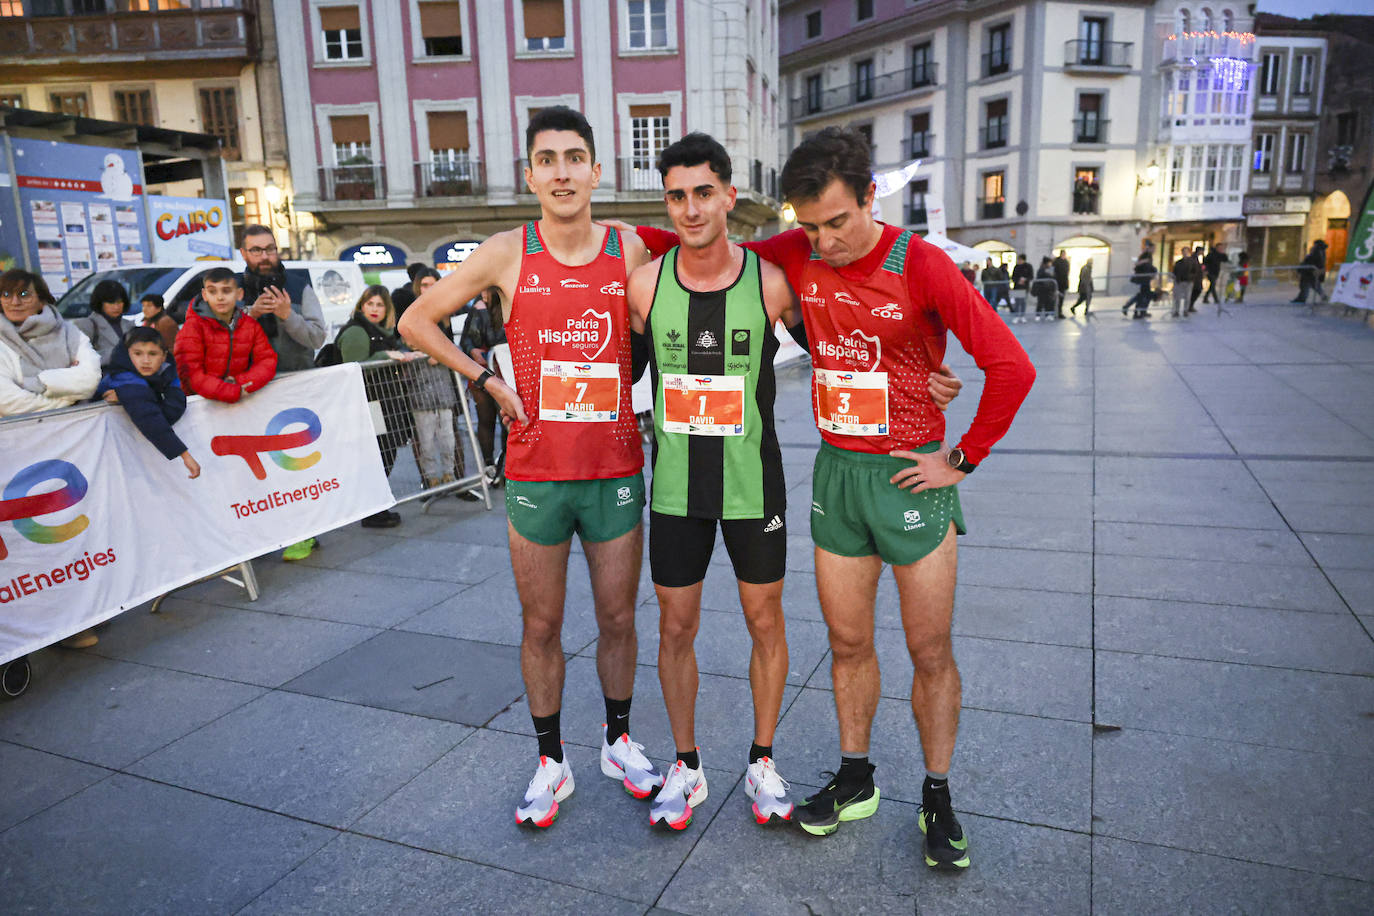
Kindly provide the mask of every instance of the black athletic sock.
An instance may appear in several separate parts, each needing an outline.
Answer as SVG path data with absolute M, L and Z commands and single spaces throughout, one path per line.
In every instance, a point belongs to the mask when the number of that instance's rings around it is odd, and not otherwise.
M 607 729 L 605 739 L 608 744 L 613 744 L 627 732 L 632 697 L 621 700 L 604 697 Z
M 928 774 L 923 781 L 922 790 L 923 797 L 939 792 L 948 792 L 948 778 L 935 779 Z
M 749 755 L 749 763 L 753 764 L 763 757 L 772 757 L 772 745 L 766 746 L 752 742 Z
M 836 775 L 836 783 L 842 794 L 849 795 L 855 794 L 862 790 L 871 778 L 872 768 L 867 757 L 842 756 L 840 769 Z
M 537 737 L 540 756 L 546 757 L 557 762 L 562 762 L 563 758 L 560 721 L 561 711 L 548 716 L 531 716 Z
M 688 768 L 695 770 L 700 768 L 699 752 L 695 749 L 686 752 L 680 751 L 677 752 L 677 759 L 682 761 L 686 764 Z

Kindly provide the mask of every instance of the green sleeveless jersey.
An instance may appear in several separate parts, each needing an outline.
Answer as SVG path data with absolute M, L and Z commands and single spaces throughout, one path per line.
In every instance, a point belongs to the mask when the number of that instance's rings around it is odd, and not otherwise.
M 741 273 L 727 289 L 702 293 L 684 288 L 676 276 L 677 248 L 664 255 L 646 328 L 655 398 L 655 428 L 651 508 L 662 514 L 700 518 L 733 519 L 769 518 L 785 513 L 785 487 L 773 413 L 776 388 L 772 362 L 779 347 L 764 306 L 758 255 L 745 249 Z

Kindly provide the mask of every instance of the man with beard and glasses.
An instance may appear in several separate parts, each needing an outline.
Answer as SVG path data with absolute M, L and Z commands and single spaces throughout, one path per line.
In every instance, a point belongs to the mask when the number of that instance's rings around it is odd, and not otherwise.
M 268 227 L 254 224 L 245 228 L 240 253 L 246 266 L 241 283 L 246 310 L 261 326 L 278 358 L 277 374 L 314 368 L 315 353 L 327 341 L 328 329 L 317 295 L 305 277 L 290 278 L 281 261 L 274 234 Z M 309 557 L 318 541 L 312 537 L 287 547 L 283 554 L 283 560 L 296 561 Z

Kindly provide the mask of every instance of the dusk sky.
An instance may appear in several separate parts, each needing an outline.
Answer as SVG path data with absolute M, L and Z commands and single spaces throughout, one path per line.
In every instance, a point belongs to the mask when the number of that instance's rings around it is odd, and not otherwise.
M 1368 15 L 1374 12 L 1374 3 L 1369 0 L 1259 0 L 1257 7 L 1259 11 L 1278 14 L 1296 18 L 1305 18 L 1323 13 L 1361 14 Z

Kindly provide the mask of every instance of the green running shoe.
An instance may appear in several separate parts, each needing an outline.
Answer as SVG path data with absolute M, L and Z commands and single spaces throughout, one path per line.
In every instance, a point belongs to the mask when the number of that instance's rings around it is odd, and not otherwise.
M 289 562 L 294 562 L 306 559 L 311 555 L 316 545 L 316 539 L 312 537 L 288 546 L 283 552 L 282 559 Z
M 840 822 L 868 818 L 877 812 L 881 794 L 873 781 L 872 774 L 875 768 L 870 764 L 867 779 L 859 791 L 841 790 L 837 780 L 833 779 L 824 789 L 807 799 L 805 804 L 797 806 L 792 819 L 806 832 L 815 836 L 826 836 L 836 831 Z
M 929 867 L 947 869 L 965 869 L 969 867 L 968 840 L 952 810 L 949 792 L 946 788 L 925 792 L 919 811 L 919 825 L 924 838 L 923 847 L 925 862 Z

